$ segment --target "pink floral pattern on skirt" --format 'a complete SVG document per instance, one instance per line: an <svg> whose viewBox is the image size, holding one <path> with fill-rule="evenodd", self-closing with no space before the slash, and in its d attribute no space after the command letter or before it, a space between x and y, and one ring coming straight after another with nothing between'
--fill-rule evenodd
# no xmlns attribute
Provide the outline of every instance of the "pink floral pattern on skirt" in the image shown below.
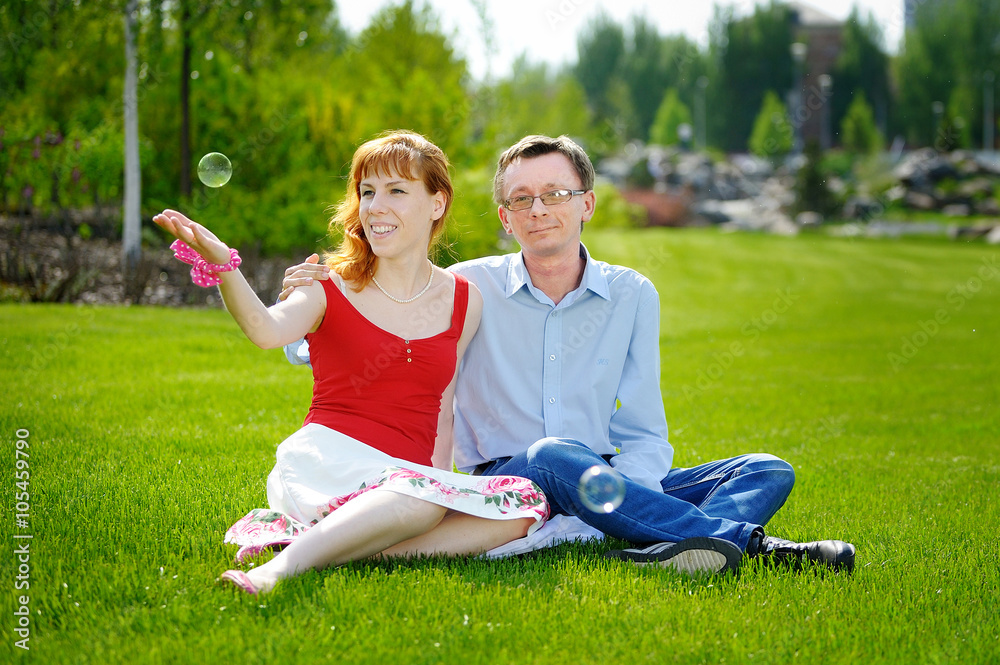
<svg viewBox="0 0 1000 665"><path fill-rule="evenodd" d="M353 499L367 492L381 488L391 489L463 512L486 517L490 514L509 515L521 513L520 517L534 517L538 525L548 517L548 504L543 494L535 484L527 479L513 476L481 477L468 476L467 486L451 485L412 469L389 466L373 479L363 482L357 490L345 495L334 497L317 508L316 515L307 525L279 511L268 509L255 509L232 525L226 532L224 542L240 545L235 561L240 562L269 548L277 548L289 544L325 517Z"/></svg>

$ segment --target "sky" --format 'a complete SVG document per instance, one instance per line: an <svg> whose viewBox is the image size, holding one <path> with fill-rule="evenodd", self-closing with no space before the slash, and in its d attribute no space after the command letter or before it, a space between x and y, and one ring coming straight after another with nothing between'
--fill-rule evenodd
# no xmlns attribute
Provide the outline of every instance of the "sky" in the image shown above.
<svg viewBox="0 0 1000 665"><path fill-rule="evenodd" d="M473 76L481 81L488 73L495 77L505 77L516 58L524 52L532 62L544 62L555 66L576 61L576 33L602 8L625 25L633 14L643 14L654 23L664 36L682 33L702 46L708 44L708 28L715 4L733 7L737 15L750 15L756 2L752 0L719 0L713 3L706 0L483 0L493 24L493 47L497 53L489 59L483 27L473 0L415 0L418 6L423 2L432 6L446 34L451 31L457 36L456 50L465 56ZM884 30L888 49L894 54L903 30L903 0L817 0L807 3L839 21L846 19L856 4L863 14L872 12ZM394 0L341 0L337 5L340 19L350 32L356 33L367 26L375 12Z"/></svg>

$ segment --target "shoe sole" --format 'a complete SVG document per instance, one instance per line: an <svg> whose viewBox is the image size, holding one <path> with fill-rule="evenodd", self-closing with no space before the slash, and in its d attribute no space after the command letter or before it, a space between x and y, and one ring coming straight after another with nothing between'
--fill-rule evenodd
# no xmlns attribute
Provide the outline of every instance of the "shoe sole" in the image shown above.
<svg viewBox="0 0 1000 665"><path fill-rule="evenodd" d="M659 562L660 567L687 574L717 573L727 569L728 560L722 553L712 550L702 550L698 549L682 552L668 560ZM652 565L647 563L639 565Z"/></svg>
<svg viewBox="0 0 1000 665"><path fill-rule="evenodd" d="M733 544L725 540L709 537L697 537L683 540L663 552L652 554L622 550L608 552L606 556L629 561L637 565L649 566L653 565L687 574L716 574L737 569L743 554L741 550Z"/></svg>

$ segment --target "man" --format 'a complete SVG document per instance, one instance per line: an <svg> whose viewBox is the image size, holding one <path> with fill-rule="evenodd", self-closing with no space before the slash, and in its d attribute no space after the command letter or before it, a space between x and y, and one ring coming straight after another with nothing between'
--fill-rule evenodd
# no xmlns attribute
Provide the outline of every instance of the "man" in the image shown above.
<svg viewBox="0 0 1000 665"><path fill-rule="evenodd" d="M593 260L581 240L583 225L595 215L594 169L585 151L567 137L528 136L507 150L500 158L494 180L494 196L502 226L522 247L519 253L466 261L450 268L475 283L484 297L483 320L459 370L455 392L454 457L459 469L477 474L526 476L538 484L548 497L553 514L573 515L602 532L647 547L609 552L610 557L684 570L718 572L735 568L744 555L797 564L809 560L846 570L853 569L855 547L840 541L795 543L766 536L762 527L784 503L794 483L794 471L786 462L767 454L745 455L685 469L672 469L673 449L669 443L659 384L659 297L652 283L633 270ZM626 479L623 503L611 512L590 510L580 499L579 485L582 475L593 466L611 466ZM315 266L301 265L288 270L284 286L293 287L322 272Z"/></svg>

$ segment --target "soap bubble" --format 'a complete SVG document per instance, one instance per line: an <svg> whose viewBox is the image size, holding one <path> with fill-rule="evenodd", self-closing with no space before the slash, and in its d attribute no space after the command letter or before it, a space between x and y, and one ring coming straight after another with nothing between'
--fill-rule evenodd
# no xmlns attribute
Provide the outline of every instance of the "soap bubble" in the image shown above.
<svg viewBox="0 0 1000 665"><path fill-rule="evenodd" d="M586 470L580 478L578 486L579 498L586 508L596 513L611 513L622 503L626 491L624 478L610 466L600 465L595 465Z"/></svg>
<svg viewBox="0 0 1000 665"><path fill-rule="evenodd" d="M199 162L197 169L198 176L202 183L210 187L221 187L229 181L232 175L232 166L230 160L223 154L216 152L206 154Z"/></svg>

